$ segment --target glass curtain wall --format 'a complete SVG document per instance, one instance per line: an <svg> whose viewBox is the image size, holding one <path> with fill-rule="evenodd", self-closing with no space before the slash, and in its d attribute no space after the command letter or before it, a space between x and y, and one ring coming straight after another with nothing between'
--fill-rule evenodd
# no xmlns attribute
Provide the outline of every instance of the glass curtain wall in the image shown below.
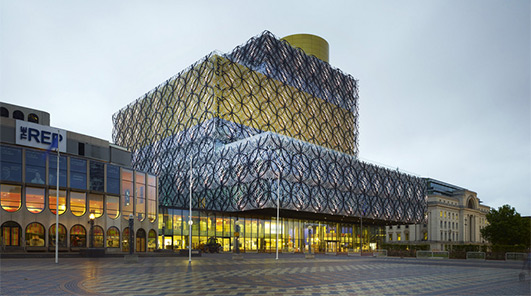
<svg viewBox="0 0 531 296"><path fill-rule="evenodd" d="M301 252L308 252L311 245L311 251L316 253L358 251L362 245L364 251L376 250L385 240L385 230L384 226L363 225L363 242L359 223L355 224L285 218L281 218L278 224L278 243L279 251L284 253ZM259 252L272 253L276 252L277 226L276 217L267 218L253 217L239 217L228 215L230 213L217 213L202 211L192 211L192 249L203 249L209 238L213 237L221 246L222 252L233 252L235 240L235 223L240 226L239 236L240 246L240 251L250 253ZM162 208L159 212L162 230L158 239L166 249L187 249L189 244L188 210Z"/></svg>

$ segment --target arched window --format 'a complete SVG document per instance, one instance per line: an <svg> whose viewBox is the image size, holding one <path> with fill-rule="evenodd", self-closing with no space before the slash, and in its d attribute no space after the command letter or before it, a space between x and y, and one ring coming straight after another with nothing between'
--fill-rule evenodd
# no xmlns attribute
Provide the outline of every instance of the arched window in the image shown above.
<svg viewBox="0 0 531 296"><path fill-rule="evenodd" d="M106 208L107 216L112 219L117 219L120 213L119 208L119 197L117 196L107 195L105 196L106 204Z"/></svg>
<svg viewBox="0 0 531 296"><path fill-rule="evenodd" d="M107 242L106 246L109 248L119 248L120 246L120 233L119 229L113 226L114 227L110 227L107 231Z"/></svg>
<svg viewBox="0 0 531 296"><path fill-rule="evenodd" d="M122 236L122 251L125 252L129 252L129 237L130 233L129 231L129 227L125 227L127 228L124 228Z"/></svg>
<svg viewBox="0 0 531 296"><path fill-rule="evenodd" d="M475 209L475 205L474 198L470 197L468 201L467 207L471 209Z"/></svg>
<svg viewBox="0 0 531 296"><path fill-rule="evenodd" d="M45 245L45 229L43 225L39 223L35 222L34 222L27 225L25 233L26 246L35 247L44 247Z"/></svg>
<svg viewBox="0 0 531 296"><path fill-rule="evenodd" d="M80 192L71 191L70 194L70 209L73 215L76 216L82 216L86 211L86 193Z"/></svg>
<svg viewBox="0 0 531 296"><path fill-rule="evenodd" d="M35 123L39 123L39 118L36 114L32 113L31 112L28 116L28 121L31 122Z"/></svg>
<svg viewBox="0 0 531 296"><path fill-rule="evenodd" d="M135 172L135 193L136 199L135 214L137 218L139 221L143 221L145 219L146 207L145 191L146 175L145 173Z"/></svg>
<svg viewBox="0 0 531 296"><path fill-rule="evenodd" d="M59 224L59 226L58 230L59 234L58 238L59 238L58 246L62 248L66 248L67 246L67 237L66 228L63 224ZM49 232L49 247L55 247L56 238L56 234L55 223L50 227Z"/></svg>
<svg viewBox="0 0 531 296"><path fill-rule="evenodd" d="M122 202L121 207L122 215L125 220L128 220L130 214L133 214L133 204L134 200L133 189L133 171L124 169L122 169L121 185L122 195L121 200Z"/></svg>
<svg viewBox="0 0 531 296"><path fill-rule="evenodd" d="M20 120L24 120L24 116L23 112L22 112L18 110L17 110L13 112L13 118L16 119Z"/></svg>
<svg viewBox="0 0 531 296"><path fill-rule="evenodd" d="M45 189L43 188L26 187L25 190L25 195L26 207L29 212L34 213L39 213L43 211L45 207Z"/></svg>
<svg viewBox="0 0 531 296"><path fill-rule="evenodd" d="M146 233L144 229L141 228L137 230L136 237L136 251L139 252L146 252Z"/></svg>
<svg viewBox="0 0 531 296"><path fill-rule="evenodd" d="M103 248L104 246L104 231L102 227L98 226L94 226L93 230L94 242L94 247L97 248Z"/></svg>
<svg viewBox="0 0 531 296"><path fill-rule="evenodd" d="M98 218L102 216L104 208L103 199L103 195L99 194L89 194L89 209L90 213L94 213L96 218Z"/></svg>
<svg viewBox="0 0 531 296"><path fill-rule="evenodd" d="M72 227L70 231L70 246L76 248L82 247L86 247L86 229L81 225L78 224L73 226Z"/></svg>
<svg viewBox="0 0 531 296"><path fill-rule="evenodd" d="M151 175L147 175L148 184L147 185L147 209L148 211L147 216L150 222L154 223L157 217L157 193L156 186L157 184L156 179L157 181L156 176Z"/></svg>
<svg viewBox="0 0 531 296"><path fill-rule="evenodd" d="M9 110L8 112L7 108L3 107L0 107L0 116L3 117L9 117Z"/></svg>
<svg viewBox="0 0 531 296"><path fill-rule="evenodd" d="M157 234L155 230L151 229L148 234L148 250L149 252L153 252L156 248Z"/></svg>
<svg viewBox="0 0 531 296"><path fill-rule="evenodd" d="M8 221L4 223L3 223L1 227L1 236L0 243L5 246L20 246L20 242L21 228L19 224L13 221Z"/></svg>
<svg viewBox="0 0 531 296"><path fill-rule="evenodd" d="M57 193L56 189L49 189L48 194L48 198L49 208L51 212L55 215L56 213L55 208L56 210L56 203ZM66 191L64 190L59 190L59 203L58 201L59 209L59 215L62 215L66 210Z"/></svg>
<svg viewBox="0 0 531 296"><path fill-rule="evenodd" d="M16 212L21 206L21 186L14 185L0 184L0 202L1 206L5 211L10 212Z"/></svg>

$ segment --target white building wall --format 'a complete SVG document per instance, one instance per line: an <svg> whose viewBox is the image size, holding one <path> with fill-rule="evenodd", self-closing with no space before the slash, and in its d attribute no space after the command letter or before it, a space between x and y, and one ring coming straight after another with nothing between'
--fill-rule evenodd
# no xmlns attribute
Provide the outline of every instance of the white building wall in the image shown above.
<svg viewBox="0 0 531 296"><path fill-rule="evenodd" d="M486 215L491 208L480 204L475 192L465 190L461 190L452 196L432 195L428 197L427 225L423 224L410 224L406 229L406 225L394 225L386 227L387 234L386 239L386 243L430 243L432 250L443 250L445 245L456 244L478 244L485 243L480 234L480 229L487 225ZM406 240L405 231L409 231L409 240ZM427 238L425 241L423 233L427 231ZM397 238L400 232L400 242ZM393 235L391 241L389 235Z"/></svg>

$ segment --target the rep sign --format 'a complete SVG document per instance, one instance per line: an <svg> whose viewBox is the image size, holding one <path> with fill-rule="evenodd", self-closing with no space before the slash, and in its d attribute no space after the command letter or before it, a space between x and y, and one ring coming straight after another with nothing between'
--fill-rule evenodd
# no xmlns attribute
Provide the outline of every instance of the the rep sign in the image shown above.
<svg viewBox="0 0 531 296"><path fill-rule="evenodd" d="M16 120L16 144L21 145L44 149L50 149L52 142L55 137L58 137L59 141L58 146L60 152L66 152L66 141L67 143L66 135L66 131L48 126L45 126L29 122L18 120Z"/></svg>

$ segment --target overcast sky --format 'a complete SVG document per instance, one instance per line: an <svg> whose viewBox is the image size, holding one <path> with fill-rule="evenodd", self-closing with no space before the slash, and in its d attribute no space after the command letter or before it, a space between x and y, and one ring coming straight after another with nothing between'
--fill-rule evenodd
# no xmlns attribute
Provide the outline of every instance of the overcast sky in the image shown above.
<svg viewBox="0 0 531 296"><path fill-rule="evenodd" d="M433 178L475 191L484 204L497 208L508 203L523 215L531 216L530 0L490 1L129 1L0 1L0 100L50 112L52 126L112 141L112 114L215 49L226 53L267 29L280 38L295 33L312 33L324 38L330 43L330 64L360 80L360 158L419 175Z"/></svg>

